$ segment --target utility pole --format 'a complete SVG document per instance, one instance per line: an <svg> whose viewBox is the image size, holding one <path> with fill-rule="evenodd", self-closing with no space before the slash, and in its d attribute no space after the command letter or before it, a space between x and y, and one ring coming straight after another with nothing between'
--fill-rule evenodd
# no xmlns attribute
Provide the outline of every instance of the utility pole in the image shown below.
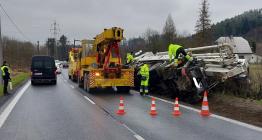
<svg viewBox="0 0 262 140"><path fill-rule="evenodd" d="M40 54L39 41L37 41L37 54L39 55Z"/></svg>
<svg viewBox="0 0 262 140"><path fill-rule="evenodd" d="M56 21L53 21L55 22L51 25L51 29L50 30L55 42L54 43L54 52L55 50L54 55L57 60L58 56L58 51L57 46L58 46L56 42L57 42L57 37L60 30L59 27L59 23L58 25Z"/></svg>

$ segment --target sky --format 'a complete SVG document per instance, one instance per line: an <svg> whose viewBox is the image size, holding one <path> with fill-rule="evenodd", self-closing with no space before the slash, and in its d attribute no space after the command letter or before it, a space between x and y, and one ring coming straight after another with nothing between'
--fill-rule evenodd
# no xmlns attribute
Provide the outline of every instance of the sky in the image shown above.
<svg viewBox="0 0 262 140"><path fill-rule="evenodd" d="M124 36L127 38L139 37L149 28L156 30L161 33L168 14L171 14L175 24L178 33L183 34L190 34L194 33L195 25L198 17L201 0L0 0L1 5L3 6L8 14L22 31L26 37L20 34L4 14L2 10L0 10L2 26L2 34L16 39L30 41L35 43L39 40L41 44L44 44L48 37L52 37L51 31L50 31L52 23L57 22L59 26L59 37L63 34L72 42L73 39L91 39L98 34L102 32L104 28L108 28L117 26L124 29ZM262 8L262 0L208 0L209 4L210 18L213 24L242 13L251 9Z"/></svg>

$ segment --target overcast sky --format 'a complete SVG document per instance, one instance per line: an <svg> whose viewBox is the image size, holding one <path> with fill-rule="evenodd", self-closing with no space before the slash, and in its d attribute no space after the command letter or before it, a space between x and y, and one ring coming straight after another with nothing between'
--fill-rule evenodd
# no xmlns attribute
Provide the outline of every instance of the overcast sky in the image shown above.
<svg viewBox="0 0 262 140"><path fill-rule="evenodd" d="M169 13L172 15L176 28L179 33L194 33L194 29L199 11L201 0L0 0L2 5L28 38L33 42L40 40L41 44L51 36L50 28L52 23L56 20L59 25L60 30L59 35L64 34L71 40L75 39L92 38L106 27L118 26L124 28L124 35L128 38L141 36L147 28L151 28L161 32L166 19ZM215 23L242 13L251 9L262 8L262 0L209 0L210 8L210 12L212 23ZM18 32L1 10L2 30L2 34L10 37L14 37L24 41L26 39L18 33Z"/></svg>

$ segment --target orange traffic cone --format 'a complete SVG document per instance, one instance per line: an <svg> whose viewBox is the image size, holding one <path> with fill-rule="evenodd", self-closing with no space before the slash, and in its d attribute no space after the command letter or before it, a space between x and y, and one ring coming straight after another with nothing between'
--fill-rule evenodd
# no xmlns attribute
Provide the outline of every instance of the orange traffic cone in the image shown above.
<svg viewBox="0 0 262 140"><path fill-rule="evenodd" d="M204 96L202 104L202 108L200 114L203 116L209 116L210 115L209 110L208 102L207 97L207 91L205 91L204 94Z"/></svg>
<svg viewBox="0 0 262 140"><path fill-rule="evenodd" d="M181 114L180 109L179 111L179 107L178 98L176 98L173 112L172 114L175 116L180 116Z"/></svg>
<svg viewBox="0 0 262 140"><path fill-rule="evenodd" d="M122 96L120 98L120 102L118 111L115 113L119 115L124 115L125 114L124 105L124 100Z"/></svg>
<svg viewBox="0 0 262 140"><path fill-rule="evenodd" d="M158 115L157 114L155 101L155 98L152 98L151 107L150 113L148 113L152 116Z"/></svg>

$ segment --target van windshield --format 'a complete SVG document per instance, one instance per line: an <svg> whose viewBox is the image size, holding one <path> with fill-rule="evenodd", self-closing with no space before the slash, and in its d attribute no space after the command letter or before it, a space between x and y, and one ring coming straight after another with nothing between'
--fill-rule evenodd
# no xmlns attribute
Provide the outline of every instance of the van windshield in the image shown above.
<svg viewBox="0 0 262 140"><path fill-rule="evenodd" d="M32 68L48 68L48 69L56 67L55 66L54 61L51 60L53 59L44 58L40 58L42 59L39 58L37 59L33 59L32 64Z"/></svg>
<svg viewBox="0 0 262 140"><path fill-rule="evenodd" d="M43 68L43 62L40 60L35 60L37 61L33 61L32 67L35 68Z"/></svg>

